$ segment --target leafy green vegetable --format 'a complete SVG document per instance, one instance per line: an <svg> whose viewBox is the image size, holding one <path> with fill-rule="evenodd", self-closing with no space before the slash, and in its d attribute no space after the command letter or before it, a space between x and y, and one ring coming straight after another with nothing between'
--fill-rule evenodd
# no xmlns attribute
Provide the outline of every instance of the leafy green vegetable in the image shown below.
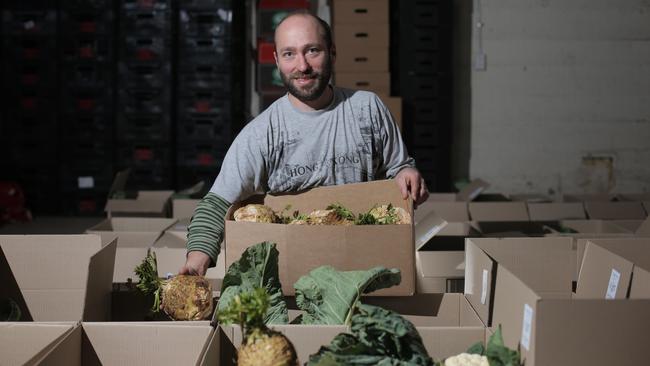
<svg viewBox="0 0 650 366"><path fill-rule="evenodd" d="M220 324L226 325L233 324L239 324L242 328L245 335L249 329L255 327L259 328L265 326L264 319L269 308L270 298L264 288L258 287L249 292L243 292L236 295L230 302L228 307L220 310L217 314L217 318Z"/></svg>
<svg viewBox="0 0 650 366"><path fill-rule="evenodd" d="M0 321L19 321L22 315L22 313L17 303L13 299L9 298L2 298L0 301Z"/></svg>
<svg viewBox="0 0 650 366"><path fill-rule="evenodd" d="M500 324L497 329L490 337L486 349L481 342L475 344L468 349L467 353L483 355L487 357L490 365L493 366L522 366L520 351L513 350L505 346Z"/></svg>
<svg viewBox="0 0 650 366"><path fill-rule="evenodd" d="M264 288L270 296L269 305L264 321L265 324L286 324L288 320L288 312L282 292L279 278L278 261L279 254L275 243L263 242L247 248L240 259L231 265L224 277L217 311L222 313L236 296L245 292L250 292L259 287Z"/></svg>
<svg viewBox="0 0 650 366"><path fill-rule="evenodd" d="M331 204L325 208L328 210L334 210L337 215L341 218L347 220L354 221L355 219L355 215L348 209L339 203L334 203L336 204Z"/></svg>
<svg viewBox="0 0 650 366"><path fill-rule="evenodd" d="M336 336L329 345L321 347L318 353L310 356L307 365L312 366L343 365L399 365L406 366L433 365L433 361L427 353L421 338L413 324L396 313L379 307L369 305L359 304L356 311L351 320L351 334L343 333Z"/></svg>
<svg viewBox="0 0 650 366"><path fill-rule="evenodd" d="M141 281L135 286L146 295L153 294L154 298L154 302L151 309L154 314L160 311L161 299L161 293L162 289L161 287L163 280L158 277L157 263L156 254L149 249L148 248L147 255L141 264L136 267L134 271Z"/></svg>
<svg viewBox="0 0 650 366"><path fill-rule="evenodd" d="M358 215L358 217L355 222L356 225L374 225L378 224L377 220L374 216L369 213L363 213Z"/></svg>
<svg viewBox="0 0 650 366"><path fill-rule="evenodd" d="M330 266L322 266L312 270L309 274L302 277L293 285L296 291L296 302L299 308L304 311L302 319L302 324L350 324L352 313L362 294L396 285L401 282L401 275L399 269L387 269L383 267L375 267L366 271L338 271Z"/></svg>

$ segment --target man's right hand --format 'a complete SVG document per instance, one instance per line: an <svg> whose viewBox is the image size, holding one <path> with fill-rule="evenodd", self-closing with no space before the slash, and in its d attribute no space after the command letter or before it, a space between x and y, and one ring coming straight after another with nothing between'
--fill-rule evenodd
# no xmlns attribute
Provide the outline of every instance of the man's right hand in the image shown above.
<svg viewBox="0 0 650 366"><path fill-rule="evenodd" d="M192 251L187 254L186 262L183 267L179 270L179 275L196 275L205 276L205 275L210 264L211 260L210 256L200 251Z"/></svg>

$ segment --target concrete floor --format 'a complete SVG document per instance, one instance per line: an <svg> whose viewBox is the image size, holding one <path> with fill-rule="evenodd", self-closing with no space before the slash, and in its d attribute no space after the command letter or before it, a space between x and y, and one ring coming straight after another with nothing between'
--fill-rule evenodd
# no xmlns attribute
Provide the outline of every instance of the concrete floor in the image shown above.
<svg viewBox="0 0 650 366"><path fill-rule="evenodd" d="M0 235L23 234L82 234L87 229L95 225L105 218L101 217L68 217L46 216L39 216L34 218L32 222L24 223L17 223L5 224L0 226Z"/></svg>

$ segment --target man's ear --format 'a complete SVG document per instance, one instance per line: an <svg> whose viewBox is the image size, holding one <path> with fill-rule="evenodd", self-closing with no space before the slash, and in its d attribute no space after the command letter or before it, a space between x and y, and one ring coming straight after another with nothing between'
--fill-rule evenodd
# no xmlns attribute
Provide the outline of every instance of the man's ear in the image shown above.
<svg viewBox="0 0 650 366"><path fill-rule="evenodd" d="M277 53L276 51L273 51L274 61L275 59L276 66L279 66L278 62L278 58Z"/></svg>
<svg viewBox="0 0 650 366"><path fill-rule="evenodd" d="M336 47L333 43L332 46L330 48L330 56L332 63L334 63L336 59Z"/></svg>

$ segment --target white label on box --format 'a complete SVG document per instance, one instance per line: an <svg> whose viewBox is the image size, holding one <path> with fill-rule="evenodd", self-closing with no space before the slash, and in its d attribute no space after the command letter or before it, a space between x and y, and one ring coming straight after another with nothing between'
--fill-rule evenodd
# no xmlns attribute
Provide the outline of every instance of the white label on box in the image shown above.
<svg viewBox="0 0 650 366"><path fill-rule="evenodd" d="M613 269L612 269L606 294L606 299L615 299L616 294L620 278L620 274L617 270Z"/></svg>
<svg viewBox="0 0 650 366"><path fill-rule="evenodd" d="M521 339L521 345L528 351L530 347L530 343L532 327L533 310L528 304L524 304L524 310L522 330Z"/></svg>
<svg viewBox="0 0 650 366"><path fill-rule="evenodd" d="M488 277L488 271L485 269L483 269L482 280L482 285L481 300L481 304L485 304L486 302L487 293Z"/></svg>
<svg viewBox="0 0 650 366"><path fill-rule="evenodd" d="M83 189L95 188L94 187L94 178L91 176L82 176L78 177L78 188Z"/></svg>

